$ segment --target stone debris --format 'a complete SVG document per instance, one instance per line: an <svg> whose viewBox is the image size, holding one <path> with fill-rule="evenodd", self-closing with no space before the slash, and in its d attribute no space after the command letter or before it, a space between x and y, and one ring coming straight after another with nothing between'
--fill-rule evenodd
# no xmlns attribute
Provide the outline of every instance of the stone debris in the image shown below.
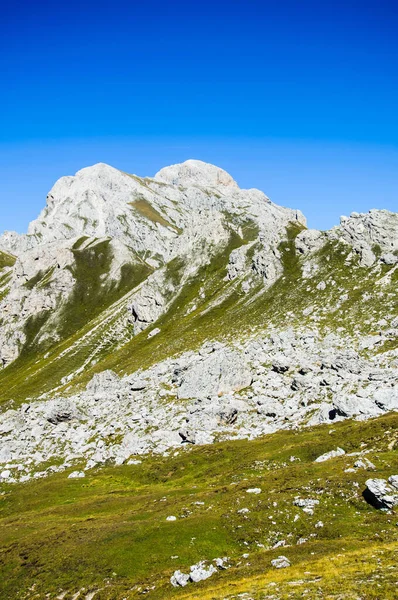
<svg viewBox="0 0 398 600"><path fill-rule="evenodd" d="M189 574L184 574L179 570L175 571L170 581L173 587L184 587L189 583L197 583L207 579L217 572L219 570L224 570L229 568L228 561L230 560L226 557L222 558L217 558L213 560L214 565L205 561L201 561L191 566Z"/></svg>
<svg viewBox="0 0 398 600"><path fill-rule="evenodd" d="M286 568L290 567L292 565L291 564L288 558L282 555L271 561L272 566L277 569Z"/></svg>
<svg viewBox="0 0 398 600"><path fill-rule="evenodd" d="M33 400L0 415L0 469L10 471L9 479L26 481L39 469L41 463L55 461L50 471L67 469L75 462L86 461L86 470L107 462L137 464L138 456L151 452L163 453L183 445L212 443L216 435L220 439L252 438L304 423L311 425L334 422L361 413L361 418L382 414L381 401L390 409L387 398L395 398L396 391L392 384L397 380L394 370L375 365L374 361L367 363L354 352L344 348L344 340L335 335L322 339L317 332L287 330L252 337L239 344L205 343L197 352L191 351L158 363L149 369L121 377L108 370L95 375L84 390L68 398L56 397L49 400ZM289 358L290 370L281 373L263 367L263 363L273 364L272 357L282 353ZM317 462L343 454L339 448L317 458ZM373 377L378 372L383 374L383 383ZM304 385L291 385L294 380L304 380ZM316 395L316 400L308 401L308 394ZM327 376L328 386L323 385Z"/></svg>
<svg viewBox="0 0 398 600"><path fill-rule="evenodd" d="M310 499L304 499L296 497L294 501L293 500L293 505L298 507L302 509L303 511L304 512L310 515L314 515L314 509L318 504L319 506L319 501L320 500L308 498Z"/></svg>

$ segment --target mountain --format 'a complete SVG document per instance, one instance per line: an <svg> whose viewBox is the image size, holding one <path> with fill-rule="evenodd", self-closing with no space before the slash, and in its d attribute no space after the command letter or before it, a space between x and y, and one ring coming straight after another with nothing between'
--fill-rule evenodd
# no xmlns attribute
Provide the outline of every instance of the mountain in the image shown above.
<svg viewBox="0 0 398 600"><path fill-rule="evenodd" d="M159 472L174 471L172 456L183 456L179 468L190 470L189 461L203 461L220 447L235 452L242 479L246 472L244 455L271 443L261 460L269 466L282 460L287 479L294 468L315 495L311 468L327 481L328 473L310 465L318 452L337 449L337 441L326 432L356 431L354 440L338 439L340 446L363 455L360 436L377 447L384 424L389 430L388 444L380 447L387 457L398 418L384 413L398 410L398 214L383 210L352 214L327 232L308 229L301 211L275 205L258 189L243 190L226 171L197 160L162 168L153 178L140 178L101 163L81 170L75 176L61 178L48 194L46 206L24 235L6 231L0 238L0 444L0 484L41 520L40 507L33 507L23 490L47 489L54 504L57 484L63 490L69 474L78 486L91 478L94 483L129 473L152 486L145 464ZM219 488L233 484L221 475L224 459L213 458ZM272 438L297 449L282 458L272 445ZM150 494L153 503L168 479L164 473ZM77 581L71 586L59 579L57 586L74 594ZM228 545L207 541L214 550L229 552ZM317 449L308 455L304 448L309 435ZM102 598L122 598L112 585ZM187 555L192 563L217 556ZM57 592L43 578L43 594ZM10 586L5 597L15 597L17 588ZM349 418L361 423L350 426L339 422ZM294 465L296 450L304 466ZM143 570L136 580L142 582L149 574ZM194 468L190 475L204 481ZM273 532L274 544L282 537ZM336 480L332 493L339 494ZM379 465L384 477L388 469Z"/></svg>

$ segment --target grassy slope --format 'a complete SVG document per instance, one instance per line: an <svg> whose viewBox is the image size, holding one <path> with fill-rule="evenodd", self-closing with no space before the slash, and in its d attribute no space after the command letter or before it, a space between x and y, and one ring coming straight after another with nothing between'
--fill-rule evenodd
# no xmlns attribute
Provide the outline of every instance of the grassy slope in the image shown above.
<svg viewBox="0 0 398 600"><path fill-rule="evenodd" d="M144 198L140 198L133 201L134 202L129 203L132 208L141 216L155 224L159 224L166 228L171 229L177 233L181 233L183 231L171 223L163 216Z"/></svg>
<svg viewBox="0 0 398 600"><path fill-rule="evenodd" d="M16 258L9 254L0 251L0 302L6 297L9 291L8 283L9 283L11 278L11 274L9 268L13 266L16 262ZM0 327L2 321L0 318ZM3 269L7 269L5 273Z"/></svg>
<svg viewBox="0 0 398 600"><path fill-rule="evenodd" d="M266 290L260 282L248 295L242 292L239 280L225 281L230 251L252 239L242 240L234 234L227 248L222 251L183 287L168 311L155 325L161 328L161 333L148 340L145 331L115 351L102 353L98 363L87 367L82 375L76 379L76 385L87 383L94 373L109 368L121 374L144 368L171 355L199 346L207 339L222 339L244 335L253 331L265 329L271 325L279 328L313 326L315 314L317 327L325 333L341 328L341 333L353 336L376 333L374 322L388 315L398 315L398 296L397 291L398 271L391 267L378 265L371 269L360 268L355 258L352 265L345 264L350 249L343 244L329 243L317 255L319 268L310 279L302 279L302 260L295 254L294 237L299 231L290 228L286 240L280 247L285 274L273 285ZM71 339L52 349L50 358L31 359L29 365L13 365L0 374L0 385L3 403L12 398L18 403L26 398L51 389L81 361L81 357L66 355L62 358L57 358L71 343ZM173 260L169 265L169 276L178 284L182 265ZM380 351L398 347L398 338L391 338ZM314 306L314 313L309 315L302 314L310 306ZM322 280L327 284L325 290L318 290L317 286ZM390 272L392 277L383 285L378 285ZM207 292L204 300L199 298L199 290ZM77 344L80 332L73 339ZM197 307L187 314L195 303ZM89 330L90 324L81 331ZM345 293L347 298L340 301Z"/></svg>
<svg viewBox="0 0 398 600"><path fill-rule="evenodd" d="M9 254L2 251L0 251L0 270L4 269L6 267L11 267L15 264L16 260L17 259L13 256Z"/></svg>
<svg viewBox="0 0 398 600"><path fill-rule="evenodd" d="M67 473L52 475L43 480L21 485L2 485L3 493L0 497L0 598L53 598L64 589L68 600L83 586L87 591L100 589L95 600L141 598L143 590L149 589L148 597L155 599L179 598L190 599L236 598L238 593L248 592L251 598L289 598L396 599L396 579L394 572L398 547L396 516L377 511L365 503L361 495L368 476L386 477L398 471L396 448L398 437L398 415L387 415L364 423L346 422L297 431L282 432L253 441L227 442L180 451L176 457L146 457L140 465L103 468L89 473L83 480L67 480ZM187 572L192 563L225 555L230 556L232 567L199 584L176 590L168 582L175 569ZM351 474L344 471L357 459L345 456L323 463L313 463L316 456L340 445L348 452L370 448L369 458L376 464L376 475L361 470ZM296 495L320 500L312 517L291 504ZM277 572L269 562L281 554L287 555L293 566ZM291 547L268 549L283 538ZM249 487L261 487L261 495L246 494ZM315 534L307 543L297 546L297 539ZM243 506L251 510L246 516L236 512ZM168 515L176 515L177 522L166 522ZM324 528L314 527L321 519ZM291 455L299 459L291 463ZM249 552L248 560L241 556Z"/></svg>
<svg viewBox="0 0 398 600"><path fill-rule="evenodd" d="M28 320L25 327L26 341L19 358L0 374L1 404L13 399L18 404L27 397L40 394L58 385L61 379L83 365L88 356L100 345L103 354L107 354L115 346L115 342L104 343L104 338L114 324L121 312L118 308L122 298L151 273L152 269L137 257L131 264L126 264L121 267L121 276L117 283L106 280L110 270L113 258L109 240L104 240L80 249L81 244L86 238L77 241L73 249L75 261L72 271L76 284L66 303L59 308L59 334L61 341L50 349L37 344L37 333L41 333L51 315L51 311L45 311ZM36 282L28 281L27 285L47 286L49 279L48 273L41 273ZM102 320L105 328L95 329ZM110 306L114 306L109 317L106 312ZM95 334L86 337L94 328ZM116 315L112 319L112 311Z"/></svg>

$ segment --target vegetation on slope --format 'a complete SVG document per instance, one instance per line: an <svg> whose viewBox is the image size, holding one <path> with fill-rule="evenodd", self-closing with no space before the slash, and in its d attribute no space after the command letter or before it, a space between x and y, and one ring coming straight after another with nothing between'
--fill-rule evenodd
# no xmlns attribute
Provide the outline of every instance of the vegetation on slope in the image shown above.
<svg viewBox="0 0 398 600"><path fill-rule="evenodd" d="M144 198L139 198L128 204L141 216L155 224L159 224L166 228L171 229L176 232L180 234L182 230L170 222L163 216Z"/></svg>
<svg viewBox="0 0 398 600"><path fill-rule="evenodd" d="M337 330L353 338L380 332L377 322L388 314L398 316L398 296L397 291L398 269L379 263L371 269L360 267L356 256L350 258L351 247L337 242L330 242L311 258L317 268L309 275L303 273L306 260L296 254L294 239L301 229L293 225L288 229L286 240L279 247L284 273L271 287L264 287L264 283L258 278L258 284L245 294L241 288L242 279L226 280L227 267L231 251L241 245L250 243L255 235L248 222L246 230L247 238L243 239L233 233L228 245L213 257L210 263L203 267L185 283L168 310L154 325L162 330L155 337L148 339L148 331L142 332L117 350L105 345L96 358L96 364L87 364L81 375L75 379L74 385L85 385L95 373L110 368L121 374L129 373L180 352L197 348L207 339L224 339L241 336L273 326L277 328L315 326L325 334ZM3 402L13 399L18 404L26 398L48 391L61 384L61 380L79 367L88 353L83 347L84 357L75 350L71 353L67 349L79 347L79 341L94 325L93 321L52 349L46 358L37 356L31 358L29 364L17 362L0 374ZM184 264L176 259L168 264L169 276L178 287ZM107 320L102 328L100 323L103 312L99 312L95 325L99 328L89 343L95 345L111 324L111 320ZM392 349L398 346L398 338L392 338L379 351ZM255 243L248 250L248 259L256 248ZM73 306L67 319L73 322ZM109 311L115 310L120 303L111 306ZM95 303L95 290L91 297ZM85 281L84 269L81 278Z"/></svg>
<svg viewBox="0 0 398 600"><path fill-rule="evenodd" d="M37 340L52 315L52 311L44 311L27 320L24 331L26 339L19 358L0 374L1 402L14 399L17 404L27 397L41 393L59 384L63 378L82 366L95 345L101 345L104 355L111 350L111 344L103 343L103 338L107 338L107 331L101 330L91 337L89 344L79 343L94 326L96 318L103 319L106 327L112 328L112 318L104 319L104 313L111 306L115 306L128 291L133 289L152 272L152 268L137 257L135 262L122 265L119 278L116 282L109 277L113 256L109 239L93 241L89 246L81 246L87 238L82 238L75 243L72 250L75 258L72 274L76 283L66 303L60 307L57 334L61 341L54 347L50 348L44 344L39 344ZM48 273L40 273L36 281L29 280L26 285L48 285L49 278ZM60 358L56 361L53 360L54 354ZM73 349L71 356L68 349Z"/></svg>
<svg viewBox="0 0 398 600"><path fill-rule="evenodd" d="M61 338L65 338L80 329L89 321L98 315L146 278L152 271L150 266L137 258L136 263L122 264L119 281L107 281L104 286L104 278L109 277L113 256L109 239L88 245L81 249L78 241L73 249L75 262L71 272L76 282L73 292L61 314L62 327L61 332Z"/></svg>
<svg viewBox="0 0 398 600"><path fill-rule="evenodd" d="M302 270L303 261L295 254L294 237L299 231L290 229L287 241L282 243L280 249L284 273L271 287L265 288L262 281L247 294L242 291L240 279L226 282L225 278L229 255L237 241L232 238L230 246L188 282L170 309L154 326L162 329L158 335L148 340L145 331L85 374L85 382L94 372L109 368L121 373L128 373L140 368L146 368L154 362L185 350L197 348L207 339L224 339L242 336L274 326L278 328L316 326L325 334L337 330L350 336L357 336L373 333L376 322L387 314L398 315L398 295L396 289L398 272L389 267L378 265L372 270L345 264L350 248L341 244L330 243L315 256L319 269L309 278L304 278ZM377 283L388 275L391 270L391 280L378 287ZM319 289L319 284L323 280L326 285L325 289ZM361 311L373 317L364 320ZM200 300L199 291L203 292L204 298ZM398 343L395 338L390 346Z"/></svg>
<svg viewBox="0 0 398 600"><path fill-rule="evenodd" d="M79 599L96 590L95 600L139 599L144 594L153 599L231 599L245 593L255 600L266 598L396 599L395 565L398 548L396 516L372 509L361 497L368 477L385 477L397 473L396 446L398 439L398 415L387 415L367 422L345 422L297 431L281 432L252 441L225 442L189 450L184 447L168 456L148 456L139 464L108 467L87 472L85 479L68 479L66 472L25 484L1 485L0 508L0 598L43 599L61 597L70 600L84 587ZM171 586L170 577L177 568L187 573L194 562L228 556L231 568L219 572L204 582L177 589ZM349 452L371 450L367 456L377 466L375 475L362 470L345 472L358 457L343 456L323 463L314 463L315 457L338 446ZM293 505L294 497L319 499L312 516ZM282 554L288 556L292 567L278 571L271 567L271 560ZM259 495L246 493L248 488L262 489ZM173 523L166 520L170 514L178 518ZM272 548L285 539L286 546ZM238 513L245 507L251 512Z"/></svg>
<svg viewBox="0 0 398 600"><path fill-rule="evenodd" d="M15 264L16 260L17 259L13 256L9 254L2 251L0 251L0 270L4 269L6 267L11 267Z"/></svg>

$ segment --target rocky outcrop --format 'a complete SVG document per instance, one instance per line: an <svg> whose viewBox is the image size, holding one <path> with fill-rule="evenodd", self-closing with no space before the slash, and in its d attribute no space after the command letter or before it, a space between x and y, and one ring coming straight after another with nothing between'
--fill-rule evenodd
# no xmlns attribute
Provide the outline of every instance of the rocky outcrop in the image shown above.
<svg viewBox="0 0 398 600"><path fill-rule="evenodd" d="M342 216L340 225L334 228L330 231L329 236L332 239L342 240L352 246L355 252L359 254L361 267L371 267L377 259L388 264L394 264L398 263L398 214L385 210L372 210L368 213L361 214L353 212L349 217Z"/></svg>
<svg viewBox="0 0 398 600"><path fill-rule="evenodd" d="M163 168L155 175L155 179L174 186L188 187L195 186L207 188L225 188L225 193L230 188L240 189L238 185L230 175L222 169L213 165L204 163L197 160L187 160L186 162Z"/></svg>
<svg viewBox="0 0 398 600"><path fill-rule="evenodd" d="M394 475L389 477L388 481L383 479L368 479L366 482L366 488L363 495L367 502L368 502L376 508L384 510L390 510L397 506L398 506L398 476Z"/></svg>
<svg viewBox="0 0 398 600"><path fill-rule="evenodd" d="M220 570L228 568L227 562L229 558L226 557L222 558L218 558L213 560L214 565L205 561L201 561L191 566L189 574L184 574L179 570L175 571L173 575L169 580L173 587L184 587L190 583L197 583L206 580Z"/></svg>
<svg viewBox="0 0 398 600"><path fill-rule="evenodd" d="M332 450L320 456L315 459L315 462L319 463L320 462L324 462L333 458L334 458L345 455L345 451L341 448L338 447L336 450Z"/></svg>
<svg viewBox="0 0 398 600"><path fill-rule="evenodd" d="M288 558L282 555L280 556L279 556L275 559L271 561L272 566L277 569L286 568L290 567L292 565L291 564Z"/></svg>

